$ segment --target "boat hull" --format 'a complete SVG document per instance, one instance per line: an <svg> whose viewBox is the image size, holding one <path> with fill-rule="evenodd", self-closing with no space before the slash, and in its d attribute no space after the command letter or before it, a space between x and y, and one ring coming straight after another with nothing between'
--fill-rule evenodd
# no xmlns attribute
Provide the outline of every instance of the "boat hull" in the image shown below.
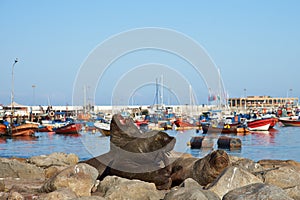
<svg viewBox="0 0 300 200"><path fill-rule="evenodd" d="M251 131L265 131L269 130L270 126L273 122L271 119L257 119L259 120L249 121L247 123L248 129Z"/></svg>
<svg viewBox="0 0 300 200"><path fill-rule="evenodd" d="M68 124L64 126L57 128L54 130L56 134L78 134L80 131L82 127L82 125L80 124L75 123L72 123Z"/></svg>
<svg viewBox="0 0 300 200"><path fill-rule="evenodd" d="M293 126L300 127L300 120L286 119L279 119L280 122L285 126Z"/></svg>
<svg viewBox="0 0 300 200"><path fill-rule="evenodd" d="M249 131L247 127L242 127L226 125L223 128L219 127L214 127L206 125L202 125L202 130L204 134L209 133L220 133L224 134L241 133L248 133Z"/></svg>
<svg viewBox="0 0 300 200"><path fill-rule="evenodd" d="M95 122L94 125L95 126L97 130L99 130L102 135L105 136L109 136L110 134L110 124L98 122Z"/></svg>

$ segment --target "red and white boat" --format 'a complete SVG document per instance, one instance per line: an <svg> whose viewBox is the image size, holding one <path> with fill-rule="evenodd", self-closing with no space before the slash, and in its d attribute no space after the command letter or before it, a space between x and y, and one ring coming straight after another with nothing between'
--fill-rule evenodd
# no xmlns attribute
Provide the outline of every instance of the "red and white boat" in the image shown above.
<svg viewBox="0 0 300 200"><path fill-rule="evenodd" d="M297 118L287 117L281 117L283 118L279 118L279 122L280 122L285 126L296 126L300 127L300 120L299 120L297 116Z"/></svg>
<svg viewBox="0 0 300 200"><path fill-rule="evenodd" d="M274 123L272 118L267 118L265 119L256 119L251 121L247 121L247 125L249 130L252 131L265 131L269 130L270 127L272 123Z"/></svg>
<svg viewBox="0 0 300 200"><path fill-rule="evenodd" d="M78 134L82 127L82 124L76 123L71 123L67 124L61 127L54 129L55 133L58 134Z"/></svg>

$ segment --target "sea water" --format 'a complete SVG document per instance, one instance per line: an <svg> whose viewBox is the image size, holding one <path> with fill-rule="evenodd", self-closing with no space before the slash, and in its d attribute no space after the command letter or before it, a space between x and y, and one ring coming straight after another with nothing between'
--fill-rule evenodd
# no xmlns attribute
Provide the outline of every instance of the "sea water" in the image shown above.
<svg viewBox="0 0 300 200"><path fill-rule="evenodd" d="M19 157L26 158L39 155L46 155L55 152L73 153L77 155L80 160L85 160L105 153L109 151L109 137L104 137L98 132L94 133L90 132L80 132L80 134L74 135L61 135L53 133L37 132L34 137L0 138L0 157ZM300 127L281 127L277 126L270 131L260 132L253 132L247 135L239 136L232 134L226 136L233 137L237 137L241 139L242 145L241 149L229 150L231 149L225 149L226 152L231 155L248 158L256 161L264 159L269 159L294 160L300 162ZM204 136L201 132L197 134L195 130L179 131L173 131L171 130L166 132L172 136L176 137L176 143L174 150L179 152L188 153L200 158L203 157L212 151L218 148L216 143L220 134L211 135L207 134L206 137L210 137L213 144L212 148L190 149L189 142L193 136Z"/></svg>

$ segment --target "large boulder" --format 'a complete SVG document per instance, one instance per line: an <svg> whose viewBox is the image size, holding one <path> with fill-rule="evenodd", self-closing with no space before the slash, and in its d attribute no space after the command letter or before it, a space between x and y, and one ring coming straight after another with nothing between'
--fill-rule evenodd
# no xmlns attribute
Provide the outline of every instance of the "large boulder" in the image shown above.
<svg viewBox="0 0 300 200"><path fill-rule="evenodd" d="M87 164L81 163L76 165L67 168L62 171L46 181L39 191L44 192L52 192L59 189L64 188L69 188L78 196L90 196L92 188L94 187L97 181L96 180L98 176L98 171L94 168Z"/></svg>
<svg viewBox="0 0 300 200"><path fill-rule="evenodd" d="M76 193L69 188L61 188L59 189L49 193L43 194L39 196L39 199L48 200L61 200L76 199L77 197Z"/></svg>
<svg viewBox="0 0 300 200"><path fill-rule="evenodd" d="M21 162L15 159L0 158L0 178L4 178L8 177L12 178L31 179L45 179L44 172L44 170L43 169L32 164Z"/></svg>
<svg viewBox="0 0 300 200"><path fill-rule="evenodd" d="M262 183L262 181L254 175L247 171L241 168L233 166L231 166L224 170L219 176L216 180L206 187L209 190L216 193L221 199L225 194L231 190L244 186L254 183Z"/></svg>
<svg viewBox="0 0 300 200"><path fill-rule="evenodd" d="M246 186L234 189L225 194L222 200L246 200L244 199L251 200L263 199L278 200L292 200L282 189L273 185L266 184L260 183L253 183L255 184L246 185Z"/></svg>
<svg viewBox="0 0 300 200"><path fill-rule="evenodd" d="M284 189L285 188L290 188L295 186L300 185L300 171L293 166L283 166L285 167L274 168L276 169L266 171L262 176L264 180L265 183L271 184L279 187Z"/></svg>
<svg viewBox="0 0 300 200"><path fill-rule="evenodd" d="M139 180L131 180L115 176L106 176L100 183L98 187L98 191L102 193L105 198L105 199L112 200L125 200L129 199L136 200L142 200L146 199L153 200L158 200L163 198L164 195L165 194L157 190L155 184L141 181Z"/></svg>
<svg viewBox="0 0 300 200"><path fill-rule="evenodd" d="M60 152L56 152L49 155L46 155L34 156L28 159L29 162L35 165L40 167L47 168L53 166L65 166L74 165L78 163L79 159L77 155L70 153L72 154L68 154Z"/></svg>
<svg viewBox="0 0 300 200"><path fill-rule="evenodd" d="M166 194L164 200L173 200L192 199L211 200L220 200L220 198L214 193L208 190L204 190L196 181L190 178L187 178L183 183L178 186L172 188L171 191Z"/></svg>

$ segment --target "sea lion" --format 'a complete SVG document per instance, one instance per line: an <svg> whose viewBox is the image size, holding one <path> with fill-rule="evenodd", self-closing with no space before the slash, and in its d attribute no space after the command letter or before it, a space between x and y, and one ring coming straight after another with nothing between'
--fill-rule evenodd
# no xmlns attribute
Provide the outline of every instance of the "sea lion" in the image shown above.
<svg viewBox="0 0 300 200"><path fill-rule="evenodd" d="M169 189L171 185L172 181L170 177L171 173L171 169L167 155L169 151L173 149L176 142L175 138L162 131L153 131L142 133L134 124L133 120L124 118L119 114L113 116L111 123L111 127L110 150L107 154L93 158L85 162L86 163L91 165L98 169L99 173L102 172L102 177L105 175L114 175L130 179L138 179L140 180L154 183L158 189Z"/></svg>
<svg viewBox="0 0 300 200"><path fill-rule="evenodd" d="M192 157L190 158L179 158L172 163L172 172L171 177L172 181L172 185L178 185L188 178L192 178L197 181L200 185L205 186L213 181L224 169L230 165L229 155L223 150L216 150L207 155L202 159Z"/></svg>

